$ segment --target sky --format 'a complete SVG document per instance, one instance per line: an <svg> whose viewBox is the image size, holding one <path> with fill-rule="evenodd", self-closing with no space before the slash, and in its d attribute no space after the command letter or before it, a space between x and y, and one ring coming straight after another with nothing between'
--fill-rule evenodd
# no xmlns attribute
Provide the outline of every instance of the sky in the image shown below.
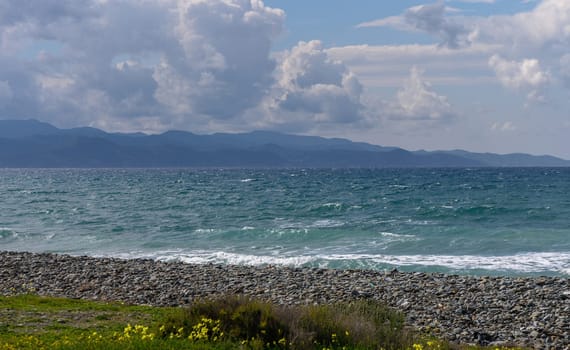
<svg viewBox="0 0 570 350"><path fill-rule="evenodd" d="M476 152L550 154L570 160L570 0L453 0L445 1L309 0L0 0L0 119L37 119L64 128L91 126L111 132L135 132L158 133L174 129L204 134L264 130L329 137L338 137L413 150L463 149Z"/></svg>

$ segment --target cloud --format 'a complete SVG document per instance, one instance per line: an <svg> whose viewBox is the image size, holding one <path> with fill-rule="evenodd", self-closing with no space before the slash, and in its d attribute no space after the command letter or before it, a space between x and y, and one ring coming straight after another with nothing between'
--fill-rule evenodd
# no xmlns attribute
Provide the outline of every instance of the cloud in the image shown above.
<svg viewBox="0 0 570 350"><path fill-rule="evenodd" d="M89 0L46 0L38 4L30 0L16 1L0 1L0 74L0 79L10 85L17 104L4 113L16 118L36 117L52 121L61 126L91 125L96 126L147 129L144 124L157 131L169 128L202 128L212 120L235 121L248 109L256 107L275 83L274 73L276 63L270 52L273 40L281 33L285 15L282 10L267 7L260 0L135 0L113 1ZM42 50L45 45L57 46L57 50Z"/></svg>
<svg viewBox="0 0 570 350"><path fill-rule="evenodd" d="M437 124L451 120L457 115L445 96L440 95L433 91L429 82L424 81L422 76L423 72L418 67L412 67L409 78L405 83L403 87L397 93L395 100L387 103L386 110L389 119L398 120L422 122L429 122L433 124Z"/></svg>
<svg viewBox="0 0 570 350"><path fill-rule="evenodd" d="M568 45L570 41L570 2L566 0L542 0L535 8L527 12L523 12L512 15L491 16L487 18L474 18L471 25L472 29L470 39L477 42L496 43L501 43L514 50L521 51L532 49L536 50L551 49L556 50Z"/></svg>
<svg viewBox="0 0 570 350"><path fill-rule="evenodd" d="M176 43L167 33L168 25L173 19L166 2L148 1L101 2L97 0L63 1L47 0L37 4L33 1L8 2L8 11L4 13L0 27L1 46L7 49L0 52L0 60L8 63L0 65L0 77L7 77L14 92L15 103L3 114L15 118L41 118L62 126L97 125L100 120L144 118L149 115L160 116L164 110L156 101L153 96L156 83L152 77L153 67L134 64L153 55L171 52ZM132 64L128 68L115 64L127 58ZM46 43L58 50L45 50ZM123 20L129 18L128 23Z"/></svg>
<svg viewBox="0 0 570 350"><path fill-rule="evenodd" d="M455 11L450 11L443 1L411 7L406 10L402 15L383 18L357 25L359 27L389 26L401 30L414 30L424 32L437 37L442 45L453 48L459 48L473 43L488 44L500 44L515 50L521 50L532 48L556 47L561 48L568 44L570 39L570 2L566 0L542 0L532 10L511 15L499 15L486 17L454 15ZM493 2L491 1L468 1L464 0L461 2Z"/></svg>
<svg viewBox="0 0 570 350"><path fill-rule="evenodd" d="M407 23L418 29L439 37L441 40L441 45L453 48L459 47L463 45L465 40L464 36L469 32L464 26L452 20L445 16L446 8L445 3L441 1L435 4L421 5L410 8L404 13L404 17Z"/></svg>
<svg viewBox="0 0 570 350"><path fill-rule="evenodd" d="M441 40L440 45L446 47L457 48L465 45L466 38L469 31L461 24L446 16L446 12L456 12L456 10L447 7L443 1L432 4L420 5L409 8L400 16L393 16L358 24L357 28L386 26L405 31L423 31L435 36Z"/></svg>
<svg viewBox="0 0 570 350"><path fill-rule="evenodd" d="M549 72L542 69L540 63L537 59L525 59L521 61L511 61L504 59L498 55L494 55L489 60L489 65L495 72L502 85L511 89L528 91L527 98L531 101L543 101L544 99L541 90L552 80Z"/></svg>
<svg viewBox="0 0 570 350"><path fill-rule="evenodd" d="M164 56L153 75L158 85L155 95L157 100L177 114L188 114L203 115L219 119L229 119L238 116L248 109L256 106L273 83L274 60L270 58L271 42L281 31L284 19L284 12L263 6L262 2L252 1L195 1L179 6L180 19L176 33L181 47L183 60L175 56Z"/></svg>
<svg viewBox="0 0 570 350"><path fill-rule="evenodd" d="M354 126L362 122L366 119L365 113L366 107L361 100L363 88L357 77L340 61L332 59L319 40L318 41L300 42L290 50L281 54L277 71L277 79L270 96L266 99L263 113L270 115L269 125L275 125L287 126L297 131L310 129L316 126L320 128L335 124L350 124Z"/></svg>
<svg viewBox="0 0 570 350"><path fill-rule="evenodd" d="M341 62L332 58L319 41L301 42L291 49L278 54L271 52L273 42L283 31L285 12L266 6L259 0L139 0L108 1L94 0L47 0L36 6L34 1L5 2L0 0L0 65L0 106L2 114L15 118L41 118L64 127L88 125L114 130L135 131L161 131L172 128L189 129L200 132L242 129L247 126L290 129L300 131L339 124L357 126L365 121L367 108L360 99L364 89L357 77Z"/></svg>
<svg viewBox="0 0 570 350"><path fill-rule="evenodd" d="M489 48L488 57L473 57L480 59L480 63L486 62L503 86L526 93L528 102L545 102L546 87L557 83L553 76L565 77L563 56L567 54L570 43L570 0L541 0L530 10L509 15L496 15L487 17L460 15L448 10L442 1L430 4L411 7L401 15L364 23L358 26L388 26L401 30L412 30L424 32L435 37L445 49L453 49L465 53L475 46ZM479 75L467 74L464 81L488 75L479 71ZM501 57L510 57L514 62L507 62ZM416 64L426 64L418 57ZM452 68L457 63L447 61ZM401 60L406 61L407 57L402 54ZM527 58L533 56L533 61ZM354 68L357 73L361 70ZM434 71L431 66L429 71Z"/></svg>

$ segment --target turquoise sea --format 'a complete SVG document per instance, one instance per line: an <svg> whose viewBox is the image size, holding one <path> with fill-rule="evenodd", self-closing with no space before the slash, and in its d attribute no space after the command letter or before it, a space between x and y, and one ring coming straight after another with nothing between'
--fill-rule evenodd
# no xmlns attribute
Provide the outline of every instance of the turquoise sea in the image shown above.
<svg viewBox="0 0 570 350"><path fill-rule="evenodd" d="M126 258L141 257L164 260L178 260L195 263L265 264L353 269L389 269L487 275L547 275L570 276L570 169L526 168L468 169L233 170L152 169L0 169L0 250L67 253L74 255L111 256Z"/></svg>

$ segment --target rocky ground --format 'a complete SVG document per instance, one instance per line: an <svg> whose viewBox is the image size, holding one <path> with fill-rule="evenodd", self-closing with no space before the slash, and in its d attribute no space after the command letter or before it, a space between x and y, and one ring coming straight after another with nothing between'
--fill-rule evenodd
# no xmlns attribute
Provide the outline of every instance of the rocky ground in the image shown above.
<svg viewBox="0 0 570 350"><path fill-rule="evenodd" d="M78 257L50 254L0 252L0 295L30 292L45 295L166 306L187 304L196 298L229 294L242 294L282 304L301 304L324 303L367 298L380 300L405 313L412 326L456 342L482 344L515 344L541 349L570 350L570 280L566 278L540 277L534 278L478 277L420 273L386 272L354 270L333 270L268 266L260 267L216 265L195 265L176 262L159 262L151 260L126 260L106 258Z"/></svg>

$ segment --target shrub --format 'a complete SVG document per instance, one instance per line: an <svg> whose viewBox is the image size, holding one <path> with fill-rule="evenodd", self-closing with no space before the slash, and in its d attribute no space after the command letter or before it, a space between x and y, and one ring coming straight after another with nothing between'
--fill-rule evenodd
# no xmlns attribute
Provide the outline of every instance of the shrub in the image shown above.
<svg viewBox="0 0 570 350"><path fill-rule="evenodd" d="M357 301L342 304L311 306L280 306L237 296L231 296L218 299L198 301L178 314L167 319L158 334L164 337L189 337L194 340L200 338L195 334L202 334L202 339L212 341L215 333L217 339L238 342L250 348L280 348L303 349L341 348L346 347L368 349L382 348L387 349L404 349L412 346L413 338L404 327L404 317L380 303L373 301Z"/></svg>

